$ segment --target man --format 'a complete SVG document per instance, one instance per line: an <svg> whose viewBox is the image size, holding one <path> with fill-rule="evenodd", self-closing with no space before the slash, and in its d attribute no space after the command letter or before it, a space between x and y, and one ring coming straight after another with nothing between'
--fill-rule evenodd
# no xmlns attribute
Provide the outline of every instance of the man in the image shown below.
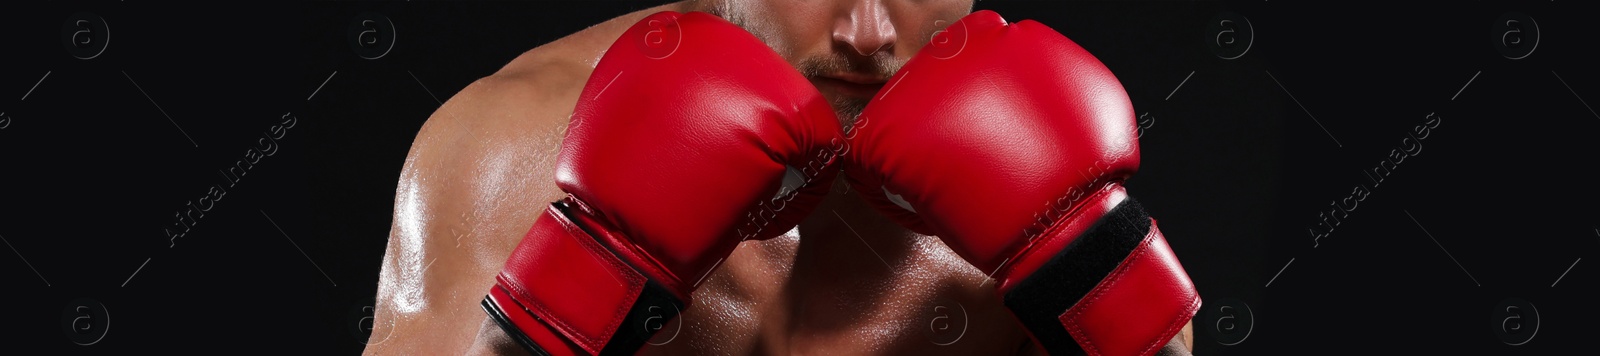
<svg viewBox="0 0 1600 356"><path fill-rule="evenodd" d="M479 305L536 218L566 194L556 186L556 160L574 108L599 59L624 31L647 16L662 11L705 11L729 20L752 33L806 77L829 102L841 122L851 123L889 78L938 31L971 12L971 1L709 1L672 3L620 16L524 53L497 72L466 87L434 113L420 131L405 164L397 191L393 226L381 273L375 325L366 353L493 354L525 352ZM1002 301L990 276L966 261L938 239L913 233L869 203L840 176L818 207L793 230L776 238L743 241L693 290L694 303L638 351L643 354L1044 354ZM1187 325L1162 350L1172 354L1187 354L1192 344Z"/></svg>

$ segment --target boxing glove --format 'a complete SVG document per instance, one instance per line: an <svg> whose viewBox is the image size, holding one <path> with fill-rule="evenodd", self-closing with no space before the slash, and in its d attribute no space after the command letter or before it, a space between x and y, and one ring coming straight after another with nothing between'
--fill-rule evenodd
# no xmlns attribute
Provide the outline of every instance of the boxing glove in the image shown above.
<svg viewBox="0 0 1600 356"><path fill-rule="evenodd" d="M1198 294L1153 220L1128 193L1122 184L1138 170L1139 156L1135 119L1130 101L1116 77L1090 53L1052 29L1031 20L1010 24L992 11L973 12L939 32L890 79L846 132L849 144L846 171L854 187L883 212L917 233L937 236L956 253L994 279L1005 304L1039 344L1051 354L1151 355L1173 338L1200 307Z"/></svg>
<svg viewBox="0 0 1600 356"><path fill-rule="evenodd" d="M514 249L481 305L512 338L537 355L632 354L668 321L690 306L690 293L741 241L779 236L794 226L823 198L838 167L837 146L843 145L841 128L827 101L800 73L750 33L718 17L702 12L655 12L628 28L600 59L580 95L558 153L556 183L568 196L548 207Z"/></svg>

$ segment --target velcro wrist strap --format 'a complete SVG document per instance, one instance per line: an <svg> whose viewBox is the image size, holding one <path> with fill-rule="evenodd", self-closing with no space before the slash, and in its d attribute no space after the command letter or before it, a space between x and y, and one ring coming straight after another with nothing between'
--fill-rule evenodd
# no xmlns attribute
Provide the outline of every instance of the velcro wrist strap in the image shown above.
<svg viewBox="0 0 1600 356"><path fill-rule="evenodd" d="M684 307L682 302L650 278L619 258L571 219L563 203L556 203L546 210L511 254L484 303L487 311L517 340L532 352L561 354L568 350L585 354L633 354L667 320L674 318ZM564 345L551 345L552 340L542 334L558 335Z"/></svg>
<svg viewBox="0 0 1600 356"><path fill-rule="evenodd" d="M1005 303L1045 349L1054 355L1152 355L1168 342L1198 311L1200 300L1196 290L1153 221L1134 200L1128 199L1107 214L1004 296Z"/></svg>

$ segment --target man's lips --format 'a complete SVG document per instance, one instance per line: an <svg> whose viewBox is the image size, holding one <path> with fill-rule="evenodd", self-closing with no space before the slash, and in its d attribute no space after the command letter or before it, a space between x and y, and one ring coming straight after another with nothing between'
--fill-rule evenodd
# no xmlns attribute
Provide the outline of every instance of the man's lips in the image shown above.
<svg viewBox="0 0 1600 356"><path fill-rule="evenodd" d="M830 91L845 96L865 99L874 96L886 82L886 78L871 75L856 73L834 73L811 78L818 88L826 92Z"/></svg>

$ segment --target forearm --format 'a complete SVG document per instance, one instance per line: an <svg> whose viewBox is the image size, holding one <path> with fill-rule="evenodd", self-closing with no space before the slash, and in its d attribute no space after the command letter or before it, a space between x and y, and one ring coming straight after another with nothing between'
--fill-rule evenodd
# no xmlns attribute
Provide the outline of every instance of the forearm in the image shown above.
<svg viewBox="0 0 1600 356"><path fill-rule="evenodd" d="M480 326L477 338L465 354L470 355L530 355L527 351L511 339L493 319L486 316Z"/></svg>
<svg viewBox="0 0 1600 356"><path fill-rule="evenodd" d="M1158 352L1156 356L1188 356L1192 355L1193 348L1192 327L1192 320L1189 324L1185 325L1183 329Z"/></svg>

